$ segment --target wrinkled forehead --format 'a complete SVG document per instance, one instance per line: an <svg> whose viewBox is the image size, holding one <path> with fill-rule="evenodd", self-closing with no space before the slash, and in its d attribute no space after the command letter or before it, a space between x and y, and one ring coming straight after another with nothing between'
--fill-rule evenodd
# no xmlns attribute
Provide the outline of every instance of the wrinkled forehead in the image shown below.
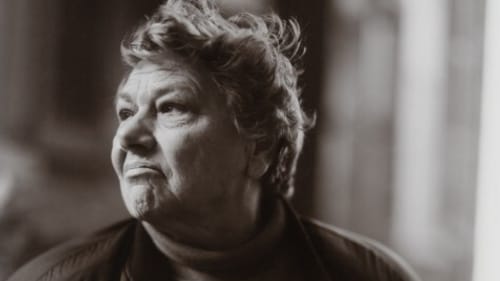
<svg viewBox="0 0 500 281"><path fill-rule="evenodd" d="M184 62L170 59L165 59L160 62L156 61L142 61L133 67L129 72L125 74L118 88L117 94L135 92L139 91L141 87L158 88L175 85L197 89L201 87L200 83L206 81L201 74L188 64Z"/></svg>

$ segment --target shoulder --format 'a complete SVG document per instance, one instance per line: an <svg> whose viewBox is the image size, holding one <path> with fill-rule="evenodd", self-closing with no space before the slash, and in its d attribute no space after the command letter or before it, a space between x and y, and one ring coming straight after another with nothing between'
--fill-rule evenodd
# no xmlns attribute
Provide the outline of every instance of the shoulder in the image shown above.
<svg viewBox="0 0 500 281"><path fill-rule="evenodd" d="M343 229L331 226L310 218L302 218L301 221L314 247L325 266L327 271L331 273L335 276L350 280L369 280L386 281L391 280L406 281L418 281L420 280L407 263L395 253L380 243L358 234L353 233Z"/></svg>
<svg viewBox="0 0 500 281"><path fill-rule="evenodd" d="M22 267L12 275L8 281L61 280L71 280L75 279L82 280L100 280L95 276L112 274L113 267L125 253L125 244L128 236L132 235L135 224L135 220L128 220L116 224L106 228L89 236L71 240L56 247L35 258Z"/></svg>

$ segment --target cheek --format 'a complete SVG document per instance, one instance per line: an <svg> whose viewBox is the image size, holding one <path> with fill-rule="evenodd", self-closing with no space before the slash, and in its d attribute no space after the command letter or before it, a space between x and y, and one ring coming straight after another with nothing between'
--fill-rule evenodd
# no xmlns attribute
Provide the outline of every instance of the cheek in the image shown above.
<svg viewBox="0 0 500 281"><path fill-rule="evenodd" d="M120 177L122 176L122 169L123 165L126 155L125 151L121 149L121 148L116 137L113 140L113 142L111 152L111 159L112 165L116 174Z"/></svg>
<svg viewBox="0 0 500 281"><path fill-rule="evenodd" d="M203 148L203 144L199 144L200 140L192 136L192 134L187 132L173 132L175 133L164 134L157 137L160 145L162 157L162 165L163 171L168 178L169 184L176 194L178 189L185 189L188 181L192 181L196 176L199 166L203 166L202 161L205 153Z"/></svg>
<svg viewBox="0 0 500 281"><path fill-rule="evenodd" d="M173 188L211 188L209 185L222 185L227 178L240 178L243 176L245 167L245 156L243 143L235 135L230 135L224 131L207 128L203 130L193 130L158 136L166 166L164 170L171 169Z"/></svg>

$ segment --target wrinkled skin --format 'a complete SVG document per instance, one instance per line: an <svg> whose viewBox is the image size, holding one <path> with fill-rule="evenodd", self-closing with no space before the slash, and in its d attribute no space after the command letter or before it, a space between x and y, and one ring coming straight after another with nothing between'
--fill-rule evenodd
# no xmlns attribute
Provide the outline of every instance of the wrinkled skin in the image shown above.
<svg viewBox="0 0 500 281"><path fill-rule="evenodd" d="M224 99L202 67L196 67L176 56L171 54L160 62L143 61L136 65L119 87L116 100L116 107L119 123L113 143L112 154L112 163L119 180L125 205L132 216L141 220L154 229L184 242L209 248L224 248L238 243L247 238L255 229L258 218L261 191L258 181L267 167L264 157L256 152L254 143L241 136L235 127Z"/></svg>

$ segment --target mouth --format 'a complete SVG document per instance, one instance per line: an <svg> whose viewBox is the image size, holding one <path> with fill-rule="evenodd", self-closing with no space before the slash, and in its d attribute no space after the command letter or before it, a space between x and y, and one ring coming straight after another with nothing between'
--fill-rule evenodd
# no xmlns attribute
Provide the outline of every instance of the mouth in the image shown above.
<svg viewBox="0 0 500 281"><path fill-rule="evenodd" d="M138 162L135 162L127 164L124 167L124 175L127 177L135 177L147 174L155 174L163 176L163 173L160 168L156 165L149 163Z"/></svg>

